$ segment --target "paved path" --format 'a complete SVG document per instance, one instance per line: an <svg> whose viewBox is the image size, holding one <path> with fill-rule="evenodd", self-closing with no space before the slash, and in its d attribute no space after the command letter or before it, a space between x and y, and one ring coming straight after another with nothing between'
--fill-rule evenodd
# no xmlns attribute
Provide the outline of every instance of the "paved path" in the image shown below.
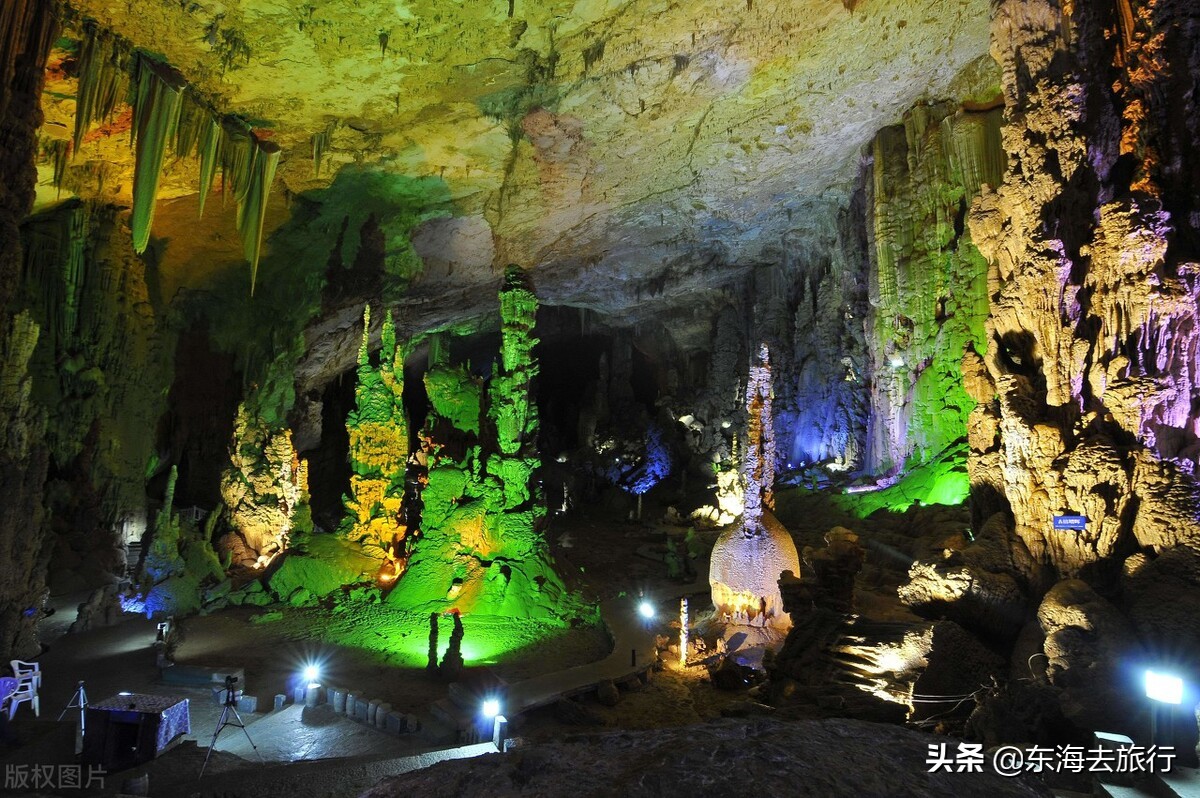
<svg viewBox="0 0 1200 798"><path fill-rule="evenodd" d="M368 756L259 766L249 771L243 767L220 773L209 771L201 781L191 773L153 774L150 780L151 795L161 798L180 798L184 796L207 798L320 798L324 796L343 798L359 794L386 778L429 767L440 762L497 753L496 747L490 742L438 750L429 750L406 756Z"/></svg>
<svg viewBox="0 0 1200 798"><path fill-rule="evenodd" d="M399 737L337 714L328 703L314 708L292 704L279 711L253 718L246 714L247 733L232 725L223 729L217 742L216 750L234 754L256 764L260 757L267 762L306 761L349 757L392 757L417 751L426 746L418 744L415 737ZM201 746L208 747L215 724L201 740L198 734ZM257 752L251 747L250 740L257 746Z"/></svg>

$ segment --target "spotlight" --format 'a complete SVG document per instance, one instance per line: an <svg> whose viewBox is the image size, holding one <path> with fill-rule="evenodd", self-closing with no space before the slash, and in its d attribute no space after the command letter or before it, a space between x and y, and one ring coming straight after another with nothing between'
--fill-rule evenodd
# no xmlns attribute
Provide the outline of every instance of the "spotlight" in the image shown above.
<svg viewBox="0 0 1200 798"><path fill-rule="evenodd" d="M900 368L904 366L904 361L902 357L896 356L892 356L889 361L891 368Z"/></svg>
<svg viewBox="0 0 1200 798"><path fill-rule="evenodd" d="M500 702L496 699L486 699L482 705L482 713L485 718L493 718L500 714Z"/></svg>
<svg viewBox="0 0 1200 798"><path fill-rule="evenodd" d="M655 614L655 610L652 604L647 601L642 601L638 607L639 614L644 618L649 619L653 618Z"/></svg>
<svg viewBox="0 0 1200 798"><path fill-rule="evenodd" d="M1179 677L1150 670L1145 671L1145 695L1151 700L1167 704L1177 705L1182 703L1183 695L1183 681Z"/></svg>
<svg viewBox="0 0 1200 798"><path fill-rule="evenodd" d="M317 683L320 677L320 668L316 665L311 664L304 667L303 672L303 677L306 682L310 684L314 684Z"/></svg>

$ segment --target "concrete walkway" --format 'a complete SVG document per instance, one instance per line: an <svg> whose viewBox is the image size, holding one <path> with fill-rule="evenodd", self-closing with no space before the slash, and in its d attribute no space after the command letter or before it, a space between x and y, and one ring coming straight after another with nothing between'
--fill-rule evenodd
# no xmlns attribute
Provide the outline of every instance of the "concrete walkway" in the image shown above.
<svg viewBox="0 0 1200 798"><path fill-rule="evenodd" d="M211 771L202 779L197 779L193 772L153 775L150 780L151 795L161 798L177 798L184 795L193 798L294 798L346 797L360 794L376 784L382 779L429 767L440 762L498 753L495 745L490 742L437 750L428 750L405 756L363 756L325 760L310 760L288 764L272 764L248 770L244 767L217 773Z"/></svg>
<svg viewBox="0 0 1200 798"><path fill-rule="evenodd" d="M214 750L236 755L253 763L264 761L274 763L354 757L394 757L421 749L414 739L397 737L339 715L327 704L310 708L292 703L279 711L252 718L249 714L242 716L247 723L247 733L233 726L223 728ZM206 748L211 739L214 725L200 744ZM251 739L257 751L251 745Z"/></svg>
<svg viewBox="0 0 1200 798"><path fill-rule="evenodd" d="M496 752L492 742L436 749L417 736L399 738L333 713L328 705L312 709L292 705L279 712L243 714L257 753L239 728L226 728L219 737L212 767L201 784L194 781L221 710L208 691L173 687L167 692L190 698L192 730L178 751L149 766L153 796L212 795L251 796L354 795L382 779L451 759L467 758ZM674 615L679 597L708 593L707 561L696 561L698 574L694 582L648 591L644 597L624 595L602 601L599 608L613 642L613 650L605 659L532 678L510 686L504 713L513 716L595 688L604 681L622 682L649 669L658 661L654 630L661 622L644 620L638 612L638 603L649 600L663 615ZM43 715L56 716L74 688L62 674L88 675L88 690L93 700L141 685L154 685L158 675L151 656L155 624L136 617L118 626L84 632L75 642L87 645L55 645L41 659L51 677L43 693ZM65 632L80 596L62 599L47 635L53 640Z"/></svg>

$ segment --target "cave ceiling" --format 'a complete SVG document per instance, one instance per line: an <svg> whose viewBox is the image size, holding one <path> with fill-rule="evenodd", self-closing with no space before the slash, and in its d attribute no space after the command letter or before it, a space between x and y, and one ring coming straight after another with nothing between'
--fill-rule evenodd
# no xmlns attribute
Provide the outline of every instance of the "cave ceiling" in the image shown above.
<svg viewBox="0 0 1200 798"><path fill-rule="evenodd" d="M408 186L423 221L410 236L431 277L422 311L431 318L469 311L476 293L485 304L506 262L532 268L545 301L627 314L654 301L681 304L719 291L751 266L779 261L784 249L802 250L828 233L831 210L843 206L870 138L923 98L968 98L981 86L988 44L988 0L743 0L739 2L568 2L404 0L70 0L77 20L90 19L173 64L220 112L236 114L283 147L267 232L288 218L287 198L321 194L349 204ZM196 166L170 163L160 188L154 235L168 242L162 259L184 273L179 284L240 258L232 223L195 216ZM97 192L128 203L132 166L126 137L117 123L92 134L74 160L103 159L116 165ZM69 70L51 71L46 102L47 130L70 130L74 102ZM318 173L313 158L314 135L327 140Z"/></svg>

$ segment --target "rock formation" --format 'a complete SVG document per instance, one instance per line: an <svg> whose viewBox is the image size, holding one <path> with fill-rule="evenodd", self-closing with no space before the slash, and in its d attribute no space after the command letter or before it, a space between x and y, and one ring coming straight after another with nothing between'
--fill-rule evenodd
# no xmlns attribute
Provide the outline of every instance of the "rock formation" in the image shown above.
<svg viewBox="0 0 1200 798"><path fill-rule="evenodd" d="M346 420L349 442L349 456L352 472L343 533L394 565L404 561L409 541L405 540L408 530L403 520L402 509L409 448L409 430L403 400L404 372L404 347L398 344L390 310L385 314L377 367L369 361L370 309L368 304L363 314L363 341L360 349L355 390L355 407Z"/></svg>
<svg viewBox="0 0 1200 798"><path fill-rule="evenodd" d="M1178 97L1180 76L1195 69L1199 45L1187 25L1186 3L1120 4L1137 10L1130 20L1083 3L1007 2L999 5L993 20L993 53L1002 66L1006 113L1002 134L1010 157L1003 185L984 195L968 216L973 238L989 262L990 315L988 319L987 394L972 417L972 480L981 501L991 494L1012 512L1016 531L1035 558L1049 560L1062 575L1074 576L1103 561L1119 561L1139 546L1156 551L1196 541L1197 496L1193 479L1195 424L1190 385L1196 369L1193 332L1198 297L1193 291L1196 191L1194 175L1195 144L1171 132L1168 106L1195 119L1196 108ZM1087 516L1085 531L1054 530L1054 515ZM1111 65L1118 71L1115 90L1099 76Z"/></svg>
<svg viewBox="0 0 1200 798"><path fill-rule="evenodd" d="M574 510L616 486L671 517L724 526L709 567L718 618L792 633L775 663L771 695L865 701L844 711L923 719L922 692L959 690L958 701L995 676L974 723L983 740L1005 727L1045 740L1049 722L1075 733L1142 722L1120 698L1112 663L1130 656L1200 662L1200 323L1200 21L1190 0L785 0L740 4L420 4L9 0L0 11L0 497L0 655L37 653L36 618L47 589L73 592L123 576L125 553L158 510L141 576L145 611L194 610L202 600L310 605L372 572L371 593L423 631L428 613L456 609L562 626L586 614L550 559L544 481ZM803 558L773 511L773 496L832 488L857 515L961 498L971 488L971 529L921 529L919 513L897 520L905 582L871 559L889 543L840 530ZM355 541L326 536L237 592L207 546L221 534L239 565L260 565L314 528L309 503ZM173 503L215 505L227 504L200 528L184 523ZM864 598L861 576L887 570L887 597ZM832 525L807 520L793 531L812 544ZM1060 704L1032 720L1010 704ZM624 515L632 501L614 491L605 510ZM358 543L391 560L383 572ZM875 603L885 618L852 617Z"/></svg>
<svg viewBox="0 0 1200 798"><path fill-rule="evenodd" d="M778 586L779 576L785 572L800 573L799 558L792 536L772 514L775 459L771 376L769 352L765 344L759 347L755 363L751 368L746 391L748 430L741 468L745 500L745 508L740 522L722 533L712 550L709 576L713 602L719 613L739 624L760 626L786 630L792 623L784 609Z"/></svg>

